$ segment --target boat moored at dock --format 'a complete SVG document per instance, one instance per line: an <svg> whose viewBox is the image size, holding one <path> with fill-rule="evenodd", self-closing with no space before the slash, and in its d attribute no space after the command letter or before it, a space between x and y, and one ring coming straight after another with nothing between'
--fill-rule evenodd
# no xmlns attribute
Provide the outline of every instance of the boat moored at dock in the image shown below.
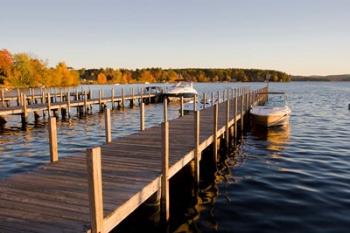
<svg viewBox="0 0 350 233"><path fill-rule="evenodd" d="M258 126L268 127L281 126L289 124L289 118L291 113L291 109L287 105L286 97L285 93L281 92L270 92L266 94L270 94L277 95L272 98L270 98L266 105L262 106L255 106L251 108L250 113L253 120L254 124Z"/></svg>
<svg viewBox="0 0 350 233"><path fill-rule="evenodd" d="M190 83L186 82L179 82L168 91L165 94L169 100L170 101L174 101L178 100L182 97L183 97L185 101L189 100L198 94L197 90L193 87L193 83L191 81Z"/></svg>

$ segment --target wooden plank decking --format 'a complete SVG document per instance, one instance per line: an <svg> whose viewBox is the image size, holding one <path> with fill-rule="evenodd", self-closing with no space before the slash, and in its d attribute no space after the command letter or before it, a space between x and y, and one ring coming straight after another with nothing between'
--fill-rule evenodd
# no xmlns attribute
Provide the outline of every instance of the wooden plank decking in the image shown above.
<svg viewBox="0 0 350 233"><path fill-rule="evenodd" d="M85 153L75 156L63 158L58 162L45 165L31 172L15 175L6 179L0 180L0 233L15 232L87 232L90 228L90 215L86 158ZM161 188L161 126L155 126L125 137L114 139L111 143L101 146L102 154L102 172L104 216L104 232L109 232L140 205ZM173 176L194 158L194 115L187 115L169 122L170 155L169 160L169 177ZM199 150L201 151L208 147L213 141L213 107L200 111L200 143ZM219 104L218 137L225 133L226 123L226 103ZM234 108L230 107L230 128L234 123ZM242 117L238 114L237 121Z"/></svg>

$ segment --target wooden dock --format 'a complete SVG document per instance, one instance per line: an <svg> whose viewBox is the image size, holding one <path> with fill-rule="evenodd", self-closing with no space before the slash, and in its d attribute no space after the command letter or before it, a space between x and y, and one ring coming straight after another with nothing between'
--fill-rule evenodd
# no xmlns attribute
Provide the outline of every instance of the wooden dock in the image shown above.
<svg viewBox="0 0 350 233"><path fill-rule="evenodd" d="M161 203L163 216L165 220L169 219L169 180L178 172L191 161L195 161L197 178L199 183L199 163L201 159L201 152L213 144L213 155L217 160L218 139L224 137L227 142L236 136L238 131L243 127L243 116L247 113L249 106L265 100L265 95L258 94L267 92L266 88L252 91L236 90L226 92L226 100L211 107L170 121L167 118L167 105L164 101L164 122L159 126L145 129L131 135L113 140L101 147L89 149L86 154L82 154L61 159L56 162L45 165L31 172L16 175L0 181L0 233L17 232L109 232L156 192L161 192ZM240 121L241 128L236 127Z"/></svg>
<svg viewBox="0 0 350 233"><path fill-rule="evenodd" d="M129 94L124 94L124 89L121 89L120 95L115 95L115 91L113 87L109 96L105 97L101 89L99 90L98 97L94 98L92 96L91 90L82 90L80 91L76 90L72 92L68 91L53 91L44 92L41 90L40 96L33 91L31 91L29 96L25 93L18 91L16 96L5 96L3 91L1 91L0 110L0 118L3 118L8 115L20 115L23 127L28 123L28 114L33 113L35 121L39 120L41 111L49 116L53 115L58 118L58 112L60 109L62 118L69 118L72 107L78 110L79 117L85 115L91 110L93 105L99 105L99 109L103 111L109 103L113 108L124 108L127 101L132 108L135 102L143 103L158 102L162 100L162 96L161 94L146 92L142 89L138 89L136 94L132 87ZM15 102L15 105L10 106L11 102Z"/></svg>

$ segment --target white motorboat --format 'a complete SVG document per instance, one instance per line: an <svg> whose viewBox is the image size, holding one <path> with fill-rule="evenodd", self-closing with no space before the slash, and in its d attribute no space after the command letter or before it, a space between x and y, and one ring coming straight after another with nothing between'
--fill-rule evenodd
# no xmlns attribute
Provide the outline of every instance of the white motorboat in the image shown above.
<svg viewBox="0 0 350 233"><path fill-rule="evenodd" d="M252 118L253 123L256 125L267 127L280 126L287 125L289 122L289 118L291 113L291 109L287 106L286 101L286 97L284 93L276 92L267 93L269 94L275 94L279 95L279 96L272 98L270 98L265 106L253 106L250 111ZM280 98L283 97L285 98Z"/></svg>
<svg viewBox="0 0 350 233"><path fill-rule="evenodd" d="M179 82L164 94L168 97L169 101L179 100L180 97L182 97L186 100L187 98L187 100L194 97L194 96L198 94L198 92L194 89L192 81L191 83L183 82Z"/></svg>

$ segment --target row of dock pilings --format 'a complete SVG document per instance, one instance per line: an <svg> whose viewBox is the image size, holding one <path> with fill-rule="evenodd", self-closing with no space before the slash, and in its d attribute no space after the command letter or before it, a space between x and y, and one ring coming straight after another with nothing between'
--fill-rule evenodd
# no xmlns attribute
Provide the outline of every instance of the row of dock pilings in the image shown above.
<svg viewBox="0 0 350 233"><path fill-rule="evenodd" d="M62 120L70 119L73 106L77 111L77 116L80 118L87 116L88 114L92 114L92 105L99 105L99 112L103 112L107 108L107 104L110 104L112 109L124 110L127 100L129 103L129 107L133 108L136 101L148 104L158 102L162 100L161 96L144 91L144 88L138 88L136 95L134 89L135 88L130 88L128 95L125 95L124 88L121 88L119 97L115 95L115 88L111 89L110 97L105 97L102 89L98 90L98 97L93 98L93 94L91 89L85 90L78 90L72 91L69 89L62 89L61 87L60 92L51 93L51 90L40 89L40 95L33 90L35 89L30 89L30 96L23 92L17 89L17 96L5 96L3 88L1 91L0 118L0 129L4 129L6 122L4 114L11 115L21 115L21 121L22 129L27 129L29 113L33 112L34 123L35 127L39 123L41 116L44 118L53 116L57 118L59 117L59 111ZM16 101L18 106L16 107L10 105L11 101Z"/></svg>
<svg viewBox="0 0 350 233"><path fill-rule="evenodd" d="M225 103L225 129L223 134L218 127L219 113L219 103L214 101L214 94L211 95L212 101L212 149L211 153L214 166L216 170L219 162L219 150L221 146L227 149L237 142L244 129L245 119L249 110L250 106L266 101L267 88L261 89L252 91L247 89L240 89L226 90L223 94L223 100ZM104 232L103 199L102 188L101 153L100 147L87 149L88 176L91 223L91 232ZM169 134L168 103L166 98L163 101L163 119L161 125L161 184L160 195L157 192L155 195L160 196L160 215L161 222L166 228L170 218L169 165L169 158L170 154L169 145ZM200 164L204 150L200 150L200 126L201 112L197 105L197 97L194 97L193 127L194 131L193 142L193 158L190 164L193 169L193 176L195 192L199 190L201 178ZM110 132L110 123L109 110L105 112L106 125L106 143L111 142L111 136L107 131ZM180 116L183 116L183 99L181 99L180 106ZM140 124L140 130L144 130L144 122ZM141 105L140 115L143 115L143 105ZM233 109L233 117L230 111L231 106ZM202 99L206 100L206 94L204 94ZM217 93L217 97L220 97L220 93ZM144 118L140 117L140 123ZM220 143L223 139L225 143Z"/></svg>

